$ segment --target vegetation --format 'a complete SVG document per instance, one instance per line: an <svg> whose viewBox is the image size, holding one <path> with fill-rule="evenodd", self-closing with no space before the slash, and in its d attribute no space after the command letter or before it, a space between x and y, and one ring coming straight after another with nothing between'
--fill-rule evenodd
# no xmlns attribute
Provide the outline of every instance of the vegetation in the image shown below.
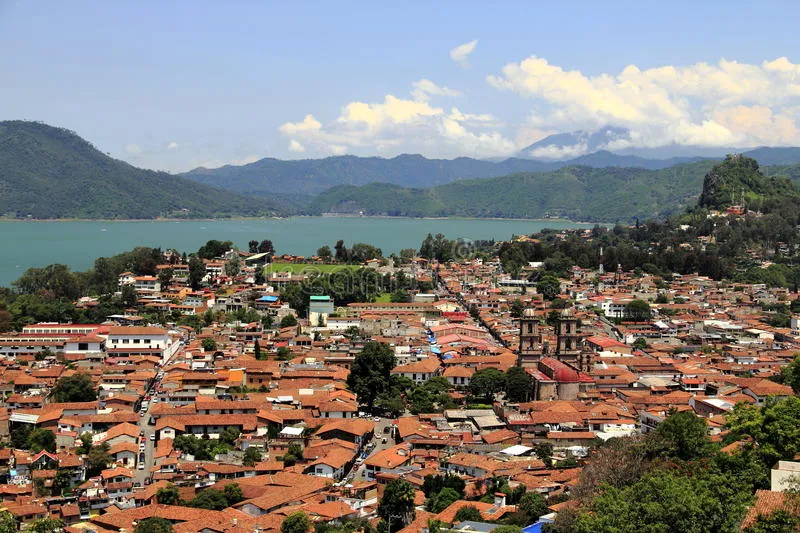
<svg viewBox="0 0 800 533"><path fill-rule="evenodd" d="M388 345L370 340L364 347L361 352L357 354L351 366L347 381L348 387L357 395L359 403L371 409L375 406L377 399L390 391L391 383L391 377L390 372L396 363L394 353Z"/></svg>
<svg viewBox="0 0 800 533"><path fill-rule="evenodd" d="M91 379L87 374L79 373L71 376L63 377L58 380L55 385L52 392L52 397L55 402L89 402L97 400L97 392Z"/></svg>
<svg viewBox="0 0 800 533"><path fill-rule="evenodd" d="M281 525L281 533L309 533L312 528L312 523L308 516L304 512L300 511L291 514L285 518Z"/></svg>
<svg viewBox="0 0 800 533"><path fill-rule="evenodd" d="M151 517L140 520L137 524L134 533L173 533L173 528L171 523L169 520L159 517Z"/></svg>
<svg viewBox="0 0 800 533"><path fill-rule="evenodd" d="M415 489L409 482L402 479L394 479L387 484L384 492L378 506L378 514L381 519L389 524L389 533L393 533L401 529L413 520L414 516L414 497Z"/></svg>
<svg viewBox="0 0 800 533"><path fill-rule="evenodd" d="M160 217L192 218L240 215L260 216L283 212L273 200L249 198L194 182L185 178L161 172L140 169L105 155L73 132L36 122L0 121L0 181L3 193L0 197L0 213L17 217L31 217L41 219L64 218L148 219Z"/></svg>

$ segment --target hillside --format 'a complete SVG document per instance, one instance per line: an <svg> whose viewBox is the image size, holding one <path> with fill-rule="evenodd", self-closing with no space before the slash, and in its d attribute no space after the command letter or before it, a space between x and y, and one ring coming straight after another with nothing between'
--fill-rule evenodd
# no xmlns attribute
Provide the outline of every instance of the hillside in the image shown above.
<svg viewBox="0 0 800 533"><path fill-rule="evenodd" d="M166 173L140 169L105 155L73 132L39 123L22 121L0 121L0 215L46 219L63 218L149 219L160 217L190 217L194 218L239 215L268 215L279 211L268 200L250 199Z"/></svg>
<svg viewBox="0 0 800 533"><path fill-rule="evenodd" d="M581 165L595 167L607 167L614 166L658 169L693 160L689 158L662 160L618 155L604 150L567 161L542 161L527 159L512 158L497 162L463 158L450 160L428 159L420 155L402 155L389 159L373 157L340 156L314 160L282 160L267 158L243 166L226 166L216 169L198 168L183 175L189 179L235 192L265 196L276 194L318 194L332 187L343 185L359 186L377 182L415 188L431 187L465 179L488 178L522 172L552 171L568 166Z"/></svg>
<svg viewBox="0 0 800 533"><path fill-rule="evenodd" d="M596 168L576 166L540 173L519 173L497 178L460 181L427 189L408 189L389 184L370 184L362 187L344 186L334 188L317 197L310 207L311 211L396 216L444 216L534 218L559 216L579 220L604 222L625 221L670 215L694 204L702 188L703 177L716 163L710 160L676 165L667 169L651 170L636 168Z"/></svg>
<svg viewBox="0 0 800 533"><path fill-rule="evenodd" d="M765 175L759 168L759 164L755 159L741 155L729 155L706 174L703 181L703 188L697 204L701 207L719 209L734 205L744 204L753 210L759 210L771 203L800 200L800 195L796 186L789 177ZM770 172L785 172L791 175L798 165L770 168Z"/></svg>

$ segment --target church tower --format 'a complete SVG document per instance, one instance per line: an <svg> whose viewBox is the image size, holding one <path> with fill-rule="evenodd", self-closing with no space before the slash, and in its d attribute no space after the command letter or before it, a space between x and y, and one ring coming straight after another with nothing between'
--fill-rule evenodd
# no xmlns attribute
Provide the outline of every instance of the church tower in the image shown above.
<svg viewBox="0 0 800 533"><path fill-rule="evenodd" d="M535 311L531 308L526 308L520 320L520 339L518 357L518 365L524 367L533 367L542 358L542 334L539 328L539 322L535 315Z"/></svg>
<svg viewBox="0 0 800 533"><path fill-rule="evenodd" d="M580 337L578 333L578 320L571 309L566 309L561 312L556 324L557 343L556 354L556 359L563 362L578 366L580 363L581 356Z"/></svg>

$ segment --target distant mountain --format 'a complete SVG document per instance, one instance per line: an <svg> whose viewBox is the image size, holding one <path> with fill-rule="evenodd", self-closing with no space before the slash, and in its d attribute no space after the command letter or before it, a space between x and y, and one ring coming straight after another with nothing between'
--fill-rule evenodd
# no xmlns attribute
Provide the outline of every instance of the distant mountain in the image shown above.
<svg viewBox="0 0 800 533"><path fill-rule="evenodd" d="M630 130L623 128L610 126L593 131L577 131L569 133L559 133L548 136L526 147L518 153L518 157L551 160L561 160L570 159L576 156L593 152L604 149L611 143L615 141L630 139Z"/></svg>
<svg viewBox="0 0 800 533"><path fill-rule="evenodd" d="M618 167L600 168L572 166L546 172L514 174L497 178L459 181L427 189L404 188L389 184L371 184L360 187L348 186L336 187L317 197L308 209L315 212L344 213L360 213L371 215L443 217L447 216L521 218L564 217L576 220L603 222L627 221L667 216L694 205L702 189L703 177L716 163L712 160L704 160L657 170Z"/></svg>
<svg viewBox="0 0 800 533"><path fill-rule="evenodd" d="M514 173L550 171L573 165L600 167L620 166L659 169L681 163L693 161L698 158L678 158L662 160L646 159L633 156L621 156L604 150L565 161L541 161L528 159L512 158L497 162L464 158L450 160L428 159L420 155L402 155L389 159L373 157L341 156L315 160L282 160L267 158L242 166L226 166L216 169L198 168L183 175L189 179L239 193L263 196L272 196L276 194L307 195L318 194L332 187L343 185L359 186L377 182L416 188L432 187L464 179L490 178Z"/></svg>
<svg viewBox="0 0 800 533"><path fill-rule="evenodd" d="M209 217L239 215L266 215L281 212L270 200L248 198L166 173L140 169L107 156L72 131L35 122L0 121L0 216L29 217L45 219L64 218L150 219L160 217Z"/></svg>

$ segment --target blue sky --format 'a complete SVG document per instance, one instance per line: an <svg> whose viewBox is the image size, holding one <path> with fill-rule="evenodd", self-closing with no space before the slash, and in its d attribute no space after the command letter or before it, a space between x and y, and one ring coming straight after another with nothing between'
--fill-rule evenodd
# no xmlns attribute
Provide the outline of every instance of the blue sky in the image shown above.
<svg viewBox="0 0 800 533"><path fill-rule="evenodd" d="M0 118L38 120L73 129L103 150L140 166L177 171L251 161L262 157L303 158L345 153L388 156L412 151L435 157L498 157L510 155L549 133L618 125L631 129L631 137L607 148L654 147L672 143L714 146L800 145L800 69L793 56L800 47L796 29L800 6L795 2L432 2L150 2L33 2L0 0ZM577 155L582 147L572 147L575 153L539 153L540 157Z"/></svg>

